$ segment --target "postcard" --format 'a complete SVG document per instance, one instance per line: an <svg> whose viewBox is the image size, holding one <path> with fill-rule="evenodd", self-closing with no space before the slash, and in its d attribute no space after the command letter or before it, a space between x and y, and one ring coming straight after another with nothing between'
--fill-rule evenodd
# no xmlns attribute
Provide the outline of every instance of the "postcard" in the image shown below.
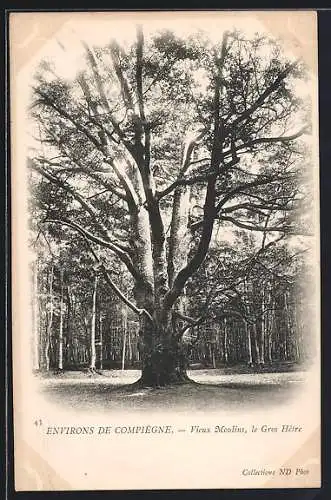
<svg viewBox="0 0 331 500"><path fill-rule="evenodd" d="M320 440L320 316L317 16L314 11L261 11L11 12L9 16L12 233L12 311L15 490L20 491L284 488L320 487L321 479Z"/></svg>

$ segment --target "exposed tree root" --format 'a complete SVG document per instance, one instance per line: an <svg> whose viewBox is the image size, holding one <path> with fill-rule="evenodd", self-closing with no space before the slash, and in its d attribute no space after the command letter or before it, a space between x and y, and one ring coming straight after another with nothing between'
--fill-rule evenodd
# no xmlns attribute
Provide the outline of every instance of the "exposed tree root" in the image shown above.
<svg viewBox="0 0 331 500"><path fill-rule="evenodd" d="M89 376L98 375L102 375L102 373L100 371L93 367L89 367L87 370L88 377Z"/></svg>
<svg viewBox="0 0 331 500"><path fill-rule="evenodd" d="M55 369L53 373L55 374L53 375L64 375L65 371L62 367L62 369L58 368L56 369Z"/></svg>

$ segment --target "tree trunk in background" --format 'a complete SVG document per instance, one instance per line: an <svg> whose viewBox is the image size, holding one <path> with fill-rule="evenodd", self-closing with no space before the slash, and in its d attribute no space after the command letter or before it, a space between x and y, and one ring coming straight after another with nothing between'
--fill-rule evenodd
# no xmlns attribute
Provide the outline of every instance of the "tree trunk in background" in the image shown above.
<svg viewBox="0 0 331 500"><path fill-rule="evenodd" d="M33 314L32 322L33 331L32 352L33 370L39 370L40 366L39 347L40 338L39 317L39 300L38 281L38 277L39 269L38 260L36 260L33 265L33 285L32 292Z"/></svg>
<svg viewBox="0 0 331 500"><path fill-rule="evenodd" d="M74 327L73 323L74 319L74 300L69 283L68 282L66 286L67 308L67 329L66 327L67 335L67 340L66 361L67 365L75 364L75 360L73 350L73 335Z"/></svg>
<svg viewBox="0 0 331 500"><path fill-rule="evenodd" d="M300 316L298 309L298 305L296 302L296 305L293 310L294 316L293 318L295 331L296 346L297 360L301 362L304 355L302 332L300 326L301 321L300 320L299 316Z"/></svg>
<svg viewBox="0 0 331 500"><path fill-rule="evenodd" d="M216 368L215 351L215 345L214 343L210 343L209 345L210 357L212 365L212 368Z"/></svg>
<svg viewBox="0 0 331 500"><path fill-rule="evenodd" d="M132 364L133 356L132 341L131 330L132 329L128 328L128 359L130 363L131 364Z"/></svg>
<svg viewBox="0 0 331 500"><path fill-rule="evenodd" d="M99 367L101 371L103 368L103 322L101 314L99 320L99 325L100 343L99 362Z"/></svg>
<svg viewBox="0 0 331 500"><path fill-rule="evenodd" d="M275 302L272 297L271 292L271 288L268 293L268 307L269 309L267 315L268 320L267 337L267 359L269 363L273 363L273 354L272 350L273 344L273 340L274 318L274 314Z"/></svg>
<svg viewBox="0 0 331 500"><path fill-rule="evenodd" d="M287 310L287 305L286 292L284 292L283 299L282 321L283 331L283 340L282 338L283 346L283 360L286 361L288 360L288 326L287 315L288 317Z"/></svg>
<svg viewBox="0 0 331 500"><path fill-rule="evenodd" d="M260 345L260 362L263 366L265 362L265 332L266 328L265 309L265 295L264 284L262 284L261 299L261 323L260 321L261 326Z"/></svg>
<svg viewBox="0 0 331 500"><path fill-rule="evenodd" d="M46 336L45 349L46 371L49 371L50 367L50 345L52 329L54 309L53 296L53 288L54 272L54 268L52 265L51 269L50 274L48 278L49 282L49 312L47 325Z"/></svg>
<svg viewBox="0 0 331 500"><path fill-rule="evenodd" d="M288 339L289 339L291 343L295 348L296 346L296 340L295 335L293 329L293 324L291 316L291 311L289 305L289 293L287 290L284 295L285 322L287 335L286 334L287 355L289 354L288 351ZM291 356L292 358L293 354L291 351Z"/></svg>
<svg viewBox="0 0 331 500"><path fill-rule="evenodd" d="M122 355L121 365L121 369L124 370L125 368L125 364L126 348L127 330L128 329L124 329L123 338Z"/></svg>
<svg viewBox="0 0 331 500"><path fill-rule="evenodd" d="M247 341L248 360L248 365L253 367L252 347L252 345L251 334L250 329L246 321L244 323L245 327L244 325Z"/></svg>
<svg viewBox="0 0 331 500"><path fill-rule="evenodd" d="M60 287L61 291L60 292L60 315L59 336L59 341L58 362L58 368L59 370L63 370L63 334L64 312L64 293L63 276L64 272L61 268L60 275Z"/></svg>
<svg viewBox="0 0 331 500"><path fill-rule="evenodd" d="M124 371L125 367L126 347L127 341L128 319L128 311L126 305L123 305L121 314L122 316L122 352L121 369Z"/></svg>
<svg viewBox="0 0 331 500"><path fill-rule="evenodd" d="M253 349L254 356L253 357L256 364L260 365L261 361L260 356L259 344L258 340L257 329L255 320L254 320L251 326L251 330Z"/></svg>
<svg viewBox="0 0 331 500"><path fill-rule="evenodd" d="M95 276L94 280L93 299L92 307L91 330L91 337L90 344L91 342L90 353L91 351L90 360L90 367L89 367L91 371L95 371L96 369L96 315L97 293L98 277L96 273Z"/></svg>
<svg viewBox="0 0 331 500"><path fill-rule="evenodd" d="M224 360L225 364L228 364L228 335L227 324L227 320L228 319L224 318Z"/></svg>

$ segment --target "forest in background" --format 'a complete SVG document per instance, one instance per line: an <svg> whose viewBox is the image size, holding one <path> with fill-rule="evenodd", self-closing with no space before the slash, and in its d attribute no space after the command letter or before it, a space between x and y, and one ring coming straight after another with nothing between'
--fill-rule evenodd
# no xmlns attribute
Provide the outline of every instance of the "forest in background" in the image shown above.
<svg viewBox="0 0 331 500"><path fill-rule="evenodd" d="M185 330L184 339L188 368L216 368L243 365L258 370L264 367L274 371L281 363L298 364L298 368L313 357L310 341L309 319L314 315L314 303L309 303L305 283L312 279L305 264L306 251L290 252L283 246L258 254L254 253L254 245L251 241L251 255L242 260L242 251L226 246L215 249L204 265L201 274L188 286L184 313L201 315L201 322ZM88 252L83 246L78 248L68 241L66 245L49 241L47 236L41 234L37 237L47 243L43 248L44 254L33 263L32 270L33 323L34 327L33 344L34 369L44 371L99 369L136 369L141 367L141 353L139 343L139 323L128 307L110 290L98 268L94 268ZM128 289L128 283L122 268L114 271L122 289ZM245 239L248 250L249 240L240 230L237 235L238 241ZM224 278L225 265L228 269Z"/></svg>

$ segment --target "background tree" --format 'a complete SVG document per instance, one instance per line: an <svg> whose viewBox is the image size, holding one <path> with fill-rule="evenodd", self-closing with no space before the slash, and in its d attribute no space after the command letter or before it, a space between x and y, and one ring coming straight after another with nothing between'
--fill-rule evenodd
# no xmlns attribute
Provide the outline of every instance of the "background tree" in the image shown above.
<svg viewBox="0 0 331 500"><path fill-rule="evenodd" d="M232 226L261 234L263 248L279 237L298 232L296 212L301 198L299 175L309 155L303 136L308 133L309 108L296 95L297 82L306 75L302 62L288 60L278 43L259 34L249 39L239 32L224 33L219 43L212 44L202 33L183 39L167 31L144 38L142 27L138 27L136 41L124 48L114 39L105 47L92 47L81 40L86 64L72 81L57 76L56 65L46 60L40 66L33 89L32 117L38 125L40 148L31 154L29 165L38 176L45 192L39 193L40 199L49 198L42 208L42 221L60 234L64 232L77 242L77 249L88 248L109 287L139 319L142 372L141 383L148 386L163 385L187 380L183 334L194 320L183 313L189 280L200 270L208 253L222 237L222 228ZM122 290L110 264L115 257L133 284L132 291ZM70 52L70 47L63 47L63 58ZM255 295L254 287L244 293Z"/></svg>

